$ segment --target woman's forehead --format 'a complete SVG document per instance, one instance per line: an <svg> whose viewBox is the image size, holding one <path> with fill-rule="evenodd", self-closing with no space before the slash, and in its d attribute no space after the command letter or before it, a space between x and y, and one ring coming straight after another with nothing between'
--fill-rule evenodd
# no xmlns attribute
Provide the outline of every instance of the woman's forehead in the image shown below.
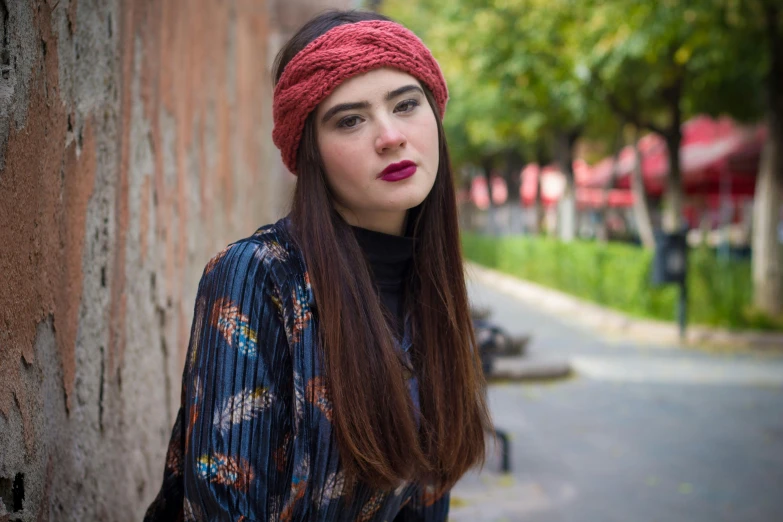
<svg viewBox="0 0 783 522"><path fill-rule="evenodd" d="M334 104L351 103L366 101L372 103L384 101L389 93L406 85L415 85L420 86L420 81L411 75L393 68L379 68L353 77L340 84L330 95L323 100L319 106L319 112Z"/></svg>

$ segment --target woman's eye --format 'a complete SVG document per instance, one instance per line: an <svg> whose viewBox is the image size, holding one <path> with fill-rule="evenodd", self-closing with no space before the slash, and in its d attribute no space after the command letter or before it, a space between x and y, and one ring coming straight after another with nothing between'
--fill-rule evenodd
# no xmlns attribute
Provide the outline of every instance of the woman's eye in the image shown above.
<svg viewBox="0 0 783 522"><path fill-rule="evenodd" d="M416 108L419 104L418 101L412 99L404 101L397 105L395 109L399 112L410 112Z"/></svg>
<svg viewBox="0 0 783 522"><path fill-rule="evenodd" d="M338 127L351 128L356 126L359 122L360 118L357 116L350 116L339 120Z"/></svg>

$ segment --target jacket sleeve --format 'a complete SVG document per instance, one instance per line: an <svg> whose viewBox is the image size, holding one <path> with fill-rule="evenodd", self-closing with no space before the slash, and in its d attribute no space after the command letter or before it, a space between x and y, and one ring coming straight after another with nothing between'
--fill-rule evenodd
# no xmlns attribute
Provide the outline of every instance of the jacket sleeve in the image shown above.
<svg viewBox="0 0 783 522"><path fill-rule="evenodd" d="M206 267L198 289L195 312L183 377L183 433L184 520L275 520L290 495L292 479L292 369L287 337L283 323L280 296L275 270L279 264L262 243L249 241L234 244L213 258Z"/></svg>
<svg viewBox="0 0 783 522"><path fill-rule="evenodd" d="M408 503L404 505L392 522L445 522L448 518L450 499L450 492L448 491L440 495L437 494L432 486L420 486L413 495Z"/></svg>

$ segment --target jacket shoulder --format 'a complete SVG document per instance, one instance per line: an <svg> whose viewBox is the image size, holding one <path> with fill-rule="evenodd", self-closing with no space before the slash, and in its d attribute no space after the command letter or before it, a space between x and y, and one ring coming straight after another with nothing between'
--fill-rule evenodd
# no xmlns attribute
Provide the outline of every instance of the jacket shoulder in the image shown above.
<svg viewBox="0 0 783 522"><path fill-rule="evenodd" d="M205 267L203 277L216 273L229 274L239 272L251 272L257 276L263 274L263 279L271 279L278 291L288 287L294 282L308 280L301 253L287 231L287 220L283 219L273 224L266 225L259 228L251 235L230 244L211 258Z"/></svg>

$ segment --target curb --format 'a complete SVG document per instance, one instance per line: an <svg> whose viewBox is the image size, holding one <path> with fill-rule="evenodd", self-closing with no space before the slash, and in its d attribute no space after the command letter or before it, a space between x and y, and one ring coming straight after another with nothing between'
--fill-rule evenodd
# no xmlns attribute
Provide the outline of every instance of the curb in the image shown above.
<svg viewBox="0 0 783 522"><path fill-rule="evenodd" d="M556 379L562 379L570 376L572 372L572 368L568 362L564 360L539 360L526 357L516 356L518 357L496 357L493 368L491 372L487 377L489 381L532 381Z"/></svg>
<svg viewBox="0 0 783 522"><path fill-rule="evenodd" d="M538 309L566 317L598 332L618 334L633 340L648 342L653 339L656 344L675 346L680 346L684 343L680 340L678 327L675 323L636 318L578 298L562 292L548 288L484 267L472 262L465 262L467 277L486 284L496 290L519 299L533 305ZM735 331L694 325L687 328L684 344L693 345L783 351L783 334L752 331Z"/></svg>

